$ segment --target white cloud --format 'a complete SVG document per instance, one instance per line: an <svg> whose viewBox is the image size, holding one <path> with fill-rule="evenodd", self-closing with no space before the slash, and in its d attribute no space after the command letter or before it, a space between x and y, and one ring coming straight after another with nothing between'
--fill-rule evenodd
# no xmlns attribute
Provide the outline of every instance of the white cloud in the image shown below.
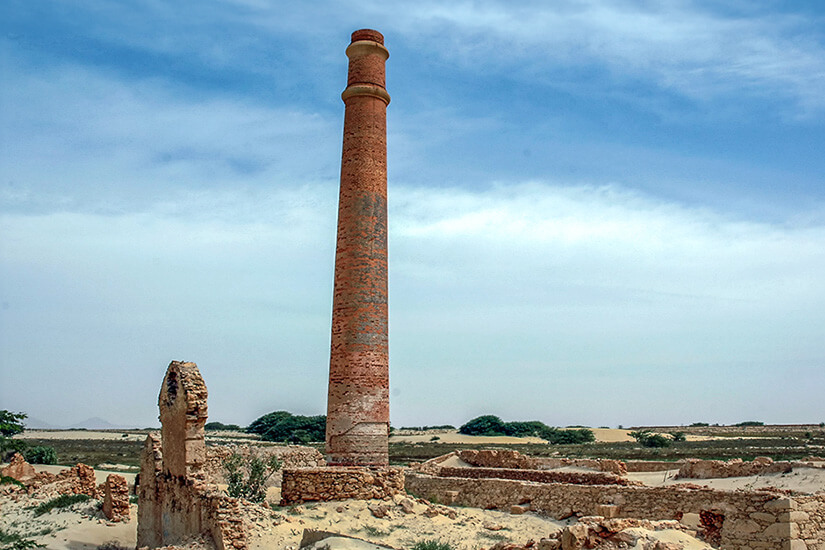
<svg viewBox="0 0 825 550"><path fill-rule="evenodd" d="M681 421L698 402L713 421L741 419L755 402L766 420L810 420L817 402L793 397L822 387L821 365L825 303L825 225L791 226L748 223L667 203L617 187L566 187L533 182L501 185L485 191L391 188L390 222L391 350L394 418L400 423L465 421L474 412L496 412L510 418L534 417L556 422ZM3 364L51 365L54 384L90 383L96 375L123 384L134 367L145 373L131 403L112 404L110 416L149 409L159 380L150 377L171 359L194 359L207 371L214 417L244 423L273 407L320 413L324 408L336 197L327 186L281 187L253 199L206 192L168 210L113 216L89 214L4 215L0 270L3 275ZM625 393L658 378L682 384L681 404L659 402L653 392L628 413ZM601 395L594 411L575 393L542 398L558 384L615 389ZM12 372L12 385L42 384L42 368ZM715 385L738 389L717 402L700 381L712 379ZM797 382L782 379L782 390L771 393L778 373L795 368Z"/></svg>
<svg viewBox="0 0 825 550"><path fill-rule="evenodd" d="M546 78L548 84L555 79L548 75L542 77L542 68L550 61L575 67L596 62L604 65L616 75L648 81L694 98L707 99L720 94L753 94L765 97L777 96L793 99L801 113L821 110L825 105L821 91L825 85L825 53L818 24L795 14L754 12L749 16L725 16L700 7L689 1L658 3L628 1L607 3L594 0L516 5L497 1L436 3L423 1L407 5L407 17L391 21L391 25L412 36L421 35L420 46L431 45L439 55L468 64L484 63L517 74L524 72L530 80Z"/></svg>

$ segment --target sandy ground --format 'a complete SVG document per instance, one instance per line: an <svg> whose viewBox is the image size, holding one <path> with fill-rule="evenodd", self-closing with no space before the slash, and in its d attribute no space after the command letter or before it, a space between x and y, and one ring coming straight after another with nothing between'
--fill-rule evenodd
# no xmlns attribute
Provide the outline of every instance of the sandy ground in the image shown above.
<svg viewBox="0 0 825 550"><path fill-rule="evenodd" d="M779 473L755 476L714 479L676 479L677 470L671 470L664 472L644 472L627 474L628 478L640 481L646 485L653 486L665 486L683 483L689 483L721 490L757 490L763 488L774 488L791 490L803 493L811 494L819 492L825 492L825 469L819 468L794 468L791 472L783 474Z"/></svg>
<svg viewBox="0 0 825 550"><path fill-rule="evenodd" d="M461 434L456 431L451 432L429 433L410 435L390 435L390 442L397 443L435 443L480 445L489 444L513 444L546 443L546 441L536 437L528 437L522 438L503 436L472 436ZM628 430L603 428L590 428L598 442L615 442L634 441ZM719 439L719 437L687 435L687 440L692 441ZM433 440L433 436L439 439Z"/></svg>

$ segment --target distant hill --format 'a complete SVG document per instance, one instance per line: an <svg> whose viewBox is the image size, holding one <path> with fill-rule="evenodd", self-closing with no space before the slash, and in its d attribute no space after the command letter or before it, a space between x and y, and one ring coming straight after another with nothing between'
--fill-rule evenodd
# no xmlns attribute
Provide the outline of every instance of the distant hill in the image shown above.
<svg viewBox="0 0 825 550"><path fill-rule="evenodd" d="M96 430L119 429L125 428L122 426L113 424L104 419L97 417L93 417L66 427L69 429L83 429Z"/></svg>

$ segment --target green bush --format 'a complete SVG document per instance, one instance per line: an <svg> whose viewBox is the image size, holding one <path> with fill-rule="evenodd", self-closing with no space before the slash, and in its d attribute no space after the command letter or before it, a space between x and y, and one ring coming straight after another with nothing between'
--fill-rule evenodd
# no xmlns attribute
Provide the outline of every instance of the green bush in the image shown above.
<svg viewBox="0 0 825 550"><path fill-rule="evenodd" d="M25 448L24 455L25 460L31 464L35 464L52 465L57 464L57 454L54 448L49 446L34 446L26 449Z"/></svg>
<svg viewBox="0 0 825 550"><path fill-rule="evenodd" d="M586 428L578 429L566 429L548 428L539 432L538 436L546 440L551 444L578 444L591 442L595 441L595 436L592 430Z"/></svg>
<svg viewBox="0 0 825 550"><path fill-rule="evenodd" d="M84 502L90 500L90 496L83 494L64 494L59 496L41 504L35 508L34 513L35 517L42 515L49 512L54 509L67 507L80 502Z"/></svg>
<svg viewBox="0 0 825 550"><path fill-rule="evenodd" d="M233 424L224 424L220 422L209 422L204 425L204 429L208 431L244 431L239 425Z"/></svg>
<svg viewBox="0 0 825 550"><path fill-rule="evenodd" d="M487 436L492 436L505 435L504 428L504 423L498 416L490 415L483 415L469 421L459 428L459 432L466 435Z"/></svg>
<svg viewBox="0 0 825 550"><path fill-rule="evenodd" d="M736 424L733 426L740 427L747 427L764 426L764 422L758 421L745 421Z"/></svg>
<svg viewBox="0 0 825 550"><path fill-rule="evenodd" d="M20 486L18 487L25 487L25 484L14 478L9 476L0 476L0 485L7 484Z"/></svg>
<svg viewBox="0 0 825 550"><path fill-rule="evenodd" d="M412 550L455 550L453 546L448 543L435 540L424 540L416 543L412 548Z"/></svg>
<svg viewBox="0 0 825 550"><path fill-rule="evenodd" d="M550 427L539 421L524 421L504 422L499 417L492 415L485 415L470 420L459 428L460 433L468 435L495 436L503 435L517 437L538 437L546 440L551 444L577 444L595 441L595 436L592 430L586 428L576 429L561 429Z"/></svg>
<svg viewBox="0 0 825 550"><path fill-rule="evenodd" d="M671 438L659 434L655 434L648 430L642 430L630 432L630 436L632 437L644 447L653 448L662 448L669 447L672 441Z"/></svg>
<svg viewBox="0 0 825 550"><path fill-rule="evenodd" d="M266 482L282 465L277 456L271 455L265 460L255 456L247 458L235 453L228 458L224 464L224 469L227 476L228 487L227 491L230 497L240 498L259 503L264 501L266 496Z"/></svg>
<svg viewBox="0 0 825 550"><path fill-rule="evenodd" d="M0 529L0 550L26 550L34 548L42 548L46 545L35 543L33 540L24 538L15 533L7 533Z"/></svg>
<svg viewBox="0 0 825 550"><path fill-rule="evenodd" d="M325 440L326 416L322 415L314 416L309 416L294 415L286 411L276 411L263 416L257 419L247 428L247 432L259 434L263 440L293 443L305 443Z"/></svg>
<svg viewBox="0 0 825 550"><path fill-rule="evenodd" d="M683 442L687 440L685 432L679 432L681 431L677 432L669 432L669 434L672 438L673 443L674 442Z"/></svg>

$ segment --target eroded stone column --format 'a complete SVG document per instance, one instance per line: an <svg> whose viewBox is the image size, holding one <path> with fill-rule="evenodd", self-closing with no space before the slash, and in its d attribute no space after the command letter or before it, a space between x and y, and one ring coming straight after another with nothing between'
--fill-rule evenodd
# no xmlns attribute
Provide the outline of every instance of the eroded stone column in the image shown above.
<svg viewBox="0 0 825 550"><path fill-rule="evenodd" d="M347 88L342 94L345 110L332 319L331 350L326 436L327 460L329 464L356 465L388 465L389 395L388 328L386 111L390 98L385 88L385 63L389 55L380 32L364 29L353 32L347 52L349 63Z"/></svg>

